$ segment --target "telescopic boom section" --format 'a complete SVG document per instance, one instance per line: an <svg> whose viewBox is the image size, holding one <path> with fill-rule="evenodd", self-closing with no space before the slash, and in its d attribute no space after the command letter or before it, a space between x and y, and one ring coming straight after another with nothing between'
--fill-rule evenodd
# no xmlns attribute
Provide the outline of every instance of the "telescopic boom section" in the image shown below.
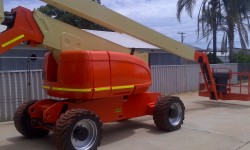
<svg viewBox="0 0 250 150"><path fill-rule="evenodd" d="M4 11L3 4L3 0L0 0L0 25L4 20Z"/></svg>
<svg viewBox="0 0 250 150"><path fill-rule="evenodd" d="M151 44L169 52L189 60L194 60L194 56L195 50L192 48L174 40L163 35L151 29L140 24L109 9L91 0L40 0L42 1L61 9L62 9L76 15L89 20L117 32L125 33L129 35Z"/></svg>

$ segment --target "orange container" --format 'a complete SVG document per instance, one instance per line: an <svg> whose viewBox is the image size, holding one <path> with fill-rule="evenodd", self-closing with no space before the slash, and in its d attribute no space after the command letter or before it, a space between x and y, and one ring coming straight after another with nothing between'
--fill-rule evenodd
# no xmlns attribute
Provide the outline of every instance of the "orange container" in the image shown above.
<svg viewBox="0 0 250 150"><path fill-rule="evenodd" d="M138 58L131 55L121 53L104 51L81 51L74 50L70 51L62 51L60 59L57 64L50 52L45 55L43 70L43 74L44 82L43 88L47 90L48 95L57 97L75 99L82 99L86 100L102 98L116 96L122 96L143 93L150 87L151 83L151 75L150 70L147 64Z"/></svg>

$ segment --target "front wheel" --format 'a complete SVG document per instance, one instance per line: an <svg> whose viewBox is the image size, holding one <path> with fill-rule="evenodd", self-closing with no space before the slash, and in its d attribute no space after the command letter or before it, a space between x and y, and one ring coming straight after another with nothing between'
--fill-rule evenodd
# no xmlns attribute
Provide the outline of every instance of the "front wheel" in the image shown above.
<svg viewBox="0 0 250 150"><path fill-rule="evenodd" d="M171 96L167 96L160 99L156 102L156 105L153 113L153 117L155 125L161 130L166 131L173 131L179 129L183 123L185 111L185 108L183 103L180 99L179 97Z"/></svg>
<svg viewBox="0 0 250 150"><path fill-rule="evenodd" d="M97 148L100 144L102 137L102 124L99 119L99 117L95 114L89 111L81 109L73 109L67 111L63 114L60 117L56 123L56 125L54 129L54 136L53 134L55 144L56 144L58 150L96 150Z"/></svg>

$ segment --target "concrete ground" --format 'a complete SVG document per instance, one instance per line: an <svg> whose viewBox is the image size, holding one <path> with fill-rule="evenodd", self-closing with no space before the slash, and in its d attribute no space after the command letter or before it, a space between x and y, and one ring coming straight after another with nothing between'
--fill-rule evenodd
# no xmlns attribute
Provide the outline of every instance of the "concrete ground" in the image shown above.
<svg viewBox="0 0 250 150"><path fill-rule="evenodd" d="M104 125L104 137L98 150L168 150L250 150L250 102L234 101L217 102L213 101L208 101L208 98L197 97L197 93L186 93L178 95L183 101L186 107L186 113L184 123L181 129L177 131L165 133L158 130L155 127L151 116L143 117L129 120L122 122L107 124ZM5 123L0 123L0 150L53 150L55 149L50 136L40 139L24 139L15 129L12 122L7 122Z"/></svg>

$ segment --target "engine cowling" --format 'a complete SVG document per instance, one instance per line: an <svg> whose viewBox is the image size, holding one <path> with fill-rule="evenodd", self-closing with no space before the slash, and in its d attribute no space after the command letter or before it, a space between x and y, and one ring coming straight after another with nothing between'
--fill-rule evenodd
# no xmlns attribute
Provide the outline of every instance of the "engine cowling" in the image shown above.
<svg viewBox="0 0 250 150"><path fill-rule="evenodd" d="M151 75L149 67L145 62L138 58L131 55L116 52L102 51L90 51L70 50L68 51L62 51L60 59L57 63L54 59L51 52L47 53L44 60L43 73L44 83L43 88L46 89L48 95L57 97L75 99L82 99L86 100L102 98L116 96L122 96L142 93L148 90L151 84Z"/></svg>

